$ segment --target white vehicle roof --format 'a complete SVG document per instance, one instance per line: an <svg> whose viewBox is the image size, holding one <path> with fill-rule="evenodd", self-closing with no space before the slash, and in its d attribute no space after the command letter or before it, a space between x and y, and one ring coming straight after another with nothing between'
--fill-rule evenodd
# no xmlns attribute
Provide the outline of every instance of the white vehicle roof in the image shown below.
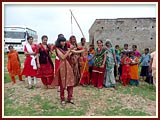
<svg viewBox="0 0 160 120"><path fill-rule="evenodd" d="M27 28L28 29L36 32L36 31L24 25L10 25L8 26L4 26L4 28L13 28L11 27L16 28Z"/></svg>

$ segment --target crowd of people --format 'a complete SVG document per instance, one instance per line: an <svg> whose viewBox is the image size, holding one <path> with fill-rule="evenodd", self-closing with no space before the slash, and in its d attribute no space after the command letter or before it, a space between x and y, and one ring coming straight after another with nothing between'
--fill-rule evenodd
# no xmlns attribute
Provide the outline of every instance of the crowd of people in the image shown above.
<svg viewBox="0 0 160 120"><path fill-rule="evenodd" d="M52 88L59 85L58 90L60 92L61 104L64 105L66 104L64 95L64 91L67 90L68 94L68 98L67 99L69 103L75 104L73 100L73 87L80 85L82 86L91 85L100 89L105 87L106 88L113 88L117 90L116 82L119 81L124 86L129 85L134 85L139 86L139 64L142 66L140 75L144 81L150 81L153 75L153 84L156 85L156 51L150 54L149 48L145 48L143 55L137 50L137 46L133 45L131 50L128 49L128 44L124 44L124 49L120 49L119 45L113 46L111 40L107 39L106 41L98 40L96 49L92 44L87 47L85 38L81 38L81 44L79 45L77 44L76 37L72 35L69 39L69 41L67 41L63 34L59 34L54 46L47 44L48 39L49 38L45 35L41 37L41 43L37 44L33 44L33 37L29 36L27 39L27 43L24 47L24 53L26 57L24 64L23 70L21 72L21 63L18 54L14 49L13 46L9 46L8 61L7 67L13 84L16 83L15 75L18 75L20 81L22 81L22 75L26 76L28 83L28 88L30 89L33 87L32 80L34 81L34 85L36 88L41 87L37 83L37 78L41 78L43 84L45 89ZM51 58L54 53L55 57L56 55L54 64Z"/></svg>

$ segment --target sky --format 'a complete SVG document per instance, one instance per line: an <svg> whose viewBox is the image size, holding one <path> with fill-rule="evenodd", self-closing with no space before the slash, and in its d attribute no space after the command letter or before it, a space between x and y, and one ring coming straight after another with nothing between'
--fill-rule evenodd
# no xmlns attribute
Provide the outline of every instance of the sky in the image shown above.
<svg viewBox="0 0 160 120"><path fill-rule="evenodd" d="M72 26L73 34L74 35L76 36L77 42L80 42L80 39L83 37L74 19L72 17L72 25L71 23L71 15L70 10L72 10L73 14L78 22L83 32L87 42L89 41L89 30L92 25L96 19L108 19L125 18L152 17L156 17L156 11L157 13L156 5L154 4L103 4L57 4L53 3L55 4L5 4L4 7L4 26L15 25L24 25L28 27L37 31L38 35L38 42L41 42L41 36L43 35L47 35L48 37L48 43L54 43L57 38L58 34L62 33L66 37L67 41L72 34L71 30L71 26Z"/></svg>

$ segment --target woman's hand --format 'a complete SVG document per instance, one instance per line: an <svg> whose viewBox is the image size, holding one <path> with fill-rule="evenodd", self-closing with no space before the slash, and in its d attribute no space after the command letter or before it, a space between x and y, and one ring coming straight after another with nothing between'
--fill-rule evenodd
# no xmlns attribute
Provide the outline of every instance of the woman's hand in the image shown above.
<svg viewBox="0 0 160 120"><path fill-rule="evenodd" d="M149 71L151 72L152 71L152 67L150 65L149 67Z"/></svg>
<svg viewBox="0 0 160 120"><path fill-rule="evenodd" d="M76 48L73 46L71 46L69 50L74 50Z"/></svg>
<svg viewBox="0 0 160 120"><path fill-rule="evenodd" d="M40 63L39 64L38 62L37 67L40 68Z"/></svg>
<svg viewBox="0 0 160 120"><path fill-rule="evenodd" d="M36 55L36 53L34 52L29 55Z"/></svg>
<svg viewBox="0 0 160 120"><path fill-rule="evenodd" d="M21 68L21 63L19 61L19 65Z"/></svg>
<svg viewBox="0 0 160 120"><path fill-rule="evenodd" d="M100 68L104 68L104 64L103 63L100 67Z"/></svg>
<svg viewBox="0 0 160 120"><path fill-rule="evenodd" d="M115 65L118 66L117 60L116 62L115 60Z"/></svg>

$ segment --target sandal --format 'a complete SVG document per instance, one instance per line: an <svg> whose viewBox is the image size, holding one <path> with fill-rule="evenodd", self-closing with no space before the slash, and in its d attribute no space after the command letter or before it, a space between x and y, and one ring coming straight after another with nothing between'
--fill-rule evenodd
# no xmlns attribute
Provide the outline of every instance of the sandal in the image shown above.
<svg viewBox="0 0 160 120"><path fill-rule="evenodd" d="M54 89L54 86L48 85L48 89Z"/></svg>
<svg viewBox="0 0 160 120"><path fill-rule="evenodd" d="M66 105L65 101L61 101L61 105L64 106Z"/></svg>
<svg viewBox="0 0 160 120"><path fill-rule="evenodd" d="M44 89L48 89L48 86L46 85L43 86Z"/></svg>
<svg viewBox="0 0 160 120"><path fill-rule="evenodd" d="M68 101L68 103L75 104L73 100L74 99L72 99Z"/></svg>

